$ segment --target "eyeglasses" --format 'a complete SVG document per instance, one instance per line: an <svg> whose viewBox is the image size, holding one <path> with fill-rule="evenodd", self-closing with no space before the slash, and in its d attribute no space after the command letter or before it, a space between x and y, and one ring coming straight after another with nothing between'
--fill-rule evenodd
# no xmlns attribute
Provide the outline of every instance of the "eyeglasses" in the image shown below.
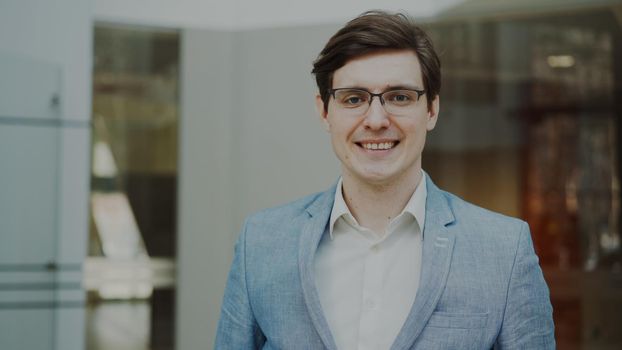
<svg viewBox="0 0 622 350"><path fill-rule="evenodd" d="M343 112L359 115L365 114L371 105L374 97L378 97L382 105L387 113L400 116L410 114L414 111L416 103L423 94L425 94L425 90L401 89L389 90L381 93L375 94L363 89L349 88L328 89L329 94L333 97L337 107Z"/></svg>

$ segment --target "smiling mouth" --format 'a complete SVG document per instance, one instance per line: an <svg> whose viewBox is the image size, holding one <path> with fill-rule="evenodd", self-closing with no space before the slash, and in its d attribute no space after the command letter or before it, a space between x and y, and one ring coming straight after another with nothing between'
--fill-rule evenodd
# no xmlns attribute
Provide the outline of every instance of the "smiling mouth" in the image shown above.
<svg viewBox="0 0 622 350"><path fill-rule="evenodd" d="M356 144L360 147L366 150L388 150L393 148L399 144L399 141L391 141L389 142L357 142Z"/></svg>

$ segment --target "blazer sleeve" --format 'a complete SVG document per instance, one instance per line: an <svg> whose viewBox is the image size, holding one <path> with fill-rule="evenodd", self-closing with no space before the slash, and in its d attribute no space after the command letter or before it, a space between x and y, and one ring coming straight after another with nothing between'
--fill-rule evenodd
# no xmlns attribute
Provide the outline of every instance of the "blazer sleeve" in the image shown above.
<svg viewBox="0 0 622 350"><path fill-rule="evenodd" d="M250 303L246 280L246 261L245 257L246 249L246 232L248 225L247 220L235 245L234 257L228 278L221 308L221 313L218 325L214 349L219 350L223 350L230 349L235 350L260 349L265 341L265 339L254 317Z"/></svg>
<svg viewBox="0 0 622 350"><path fill-rule="evenodd" d="M538 258L534 250L528 225L522 222L513 266L508 287L506 304L503 321L497 341L494 349L555 349L554 328L549 292L538 262Z"/></svg>

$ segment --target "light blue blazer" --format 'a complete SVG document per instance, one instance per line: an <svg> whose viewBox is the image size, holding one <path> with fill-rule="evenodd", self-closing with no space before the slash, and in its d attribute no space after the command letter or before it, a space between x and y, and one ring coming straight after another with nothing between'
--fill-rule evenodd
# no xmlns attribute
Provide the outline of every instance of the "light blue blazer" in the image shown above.
<svg viewBox="0 0 622 350"><path fill-rule="evenodd" d="M411 312L390 349L555 349L554 328L549 293L534 251L528 226L525 222L479 208L437 188L426 175L428 188L423 244L422 267L419 288L413 305L405 305ZM262 211L249 217L236 244L235 255L227 282L215 344L215 349L337 349L322 309L314 280L314 255L322 236L326 233L335 193L335 186L325 192L309 196L287 205Z"/></svg>

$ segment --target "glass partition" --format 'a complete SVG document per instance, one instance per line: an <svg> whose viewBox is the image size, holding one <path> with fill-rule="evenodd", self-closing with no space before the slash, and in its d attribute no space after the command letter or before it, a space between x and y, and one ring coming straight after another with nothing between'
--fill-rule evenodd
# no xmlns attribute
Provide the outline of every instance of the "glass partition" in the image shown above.
<svg viewBox="0 0 622 350"><path fill-rule="evenodd" d="M55 349L54 341L57 336L56 318L59 308L82 307L79 301L58 300L58 290L81 291L79 283L59 282L59 274L70 271L79 271L80 267L75 265L62 265L58 263L58 248L59 166L60 138L64 124L60 117L59 105L61 68L57 65L7 53L0 52L0 125L0 328L0 349L35 349L50 350Z"/></svg>

